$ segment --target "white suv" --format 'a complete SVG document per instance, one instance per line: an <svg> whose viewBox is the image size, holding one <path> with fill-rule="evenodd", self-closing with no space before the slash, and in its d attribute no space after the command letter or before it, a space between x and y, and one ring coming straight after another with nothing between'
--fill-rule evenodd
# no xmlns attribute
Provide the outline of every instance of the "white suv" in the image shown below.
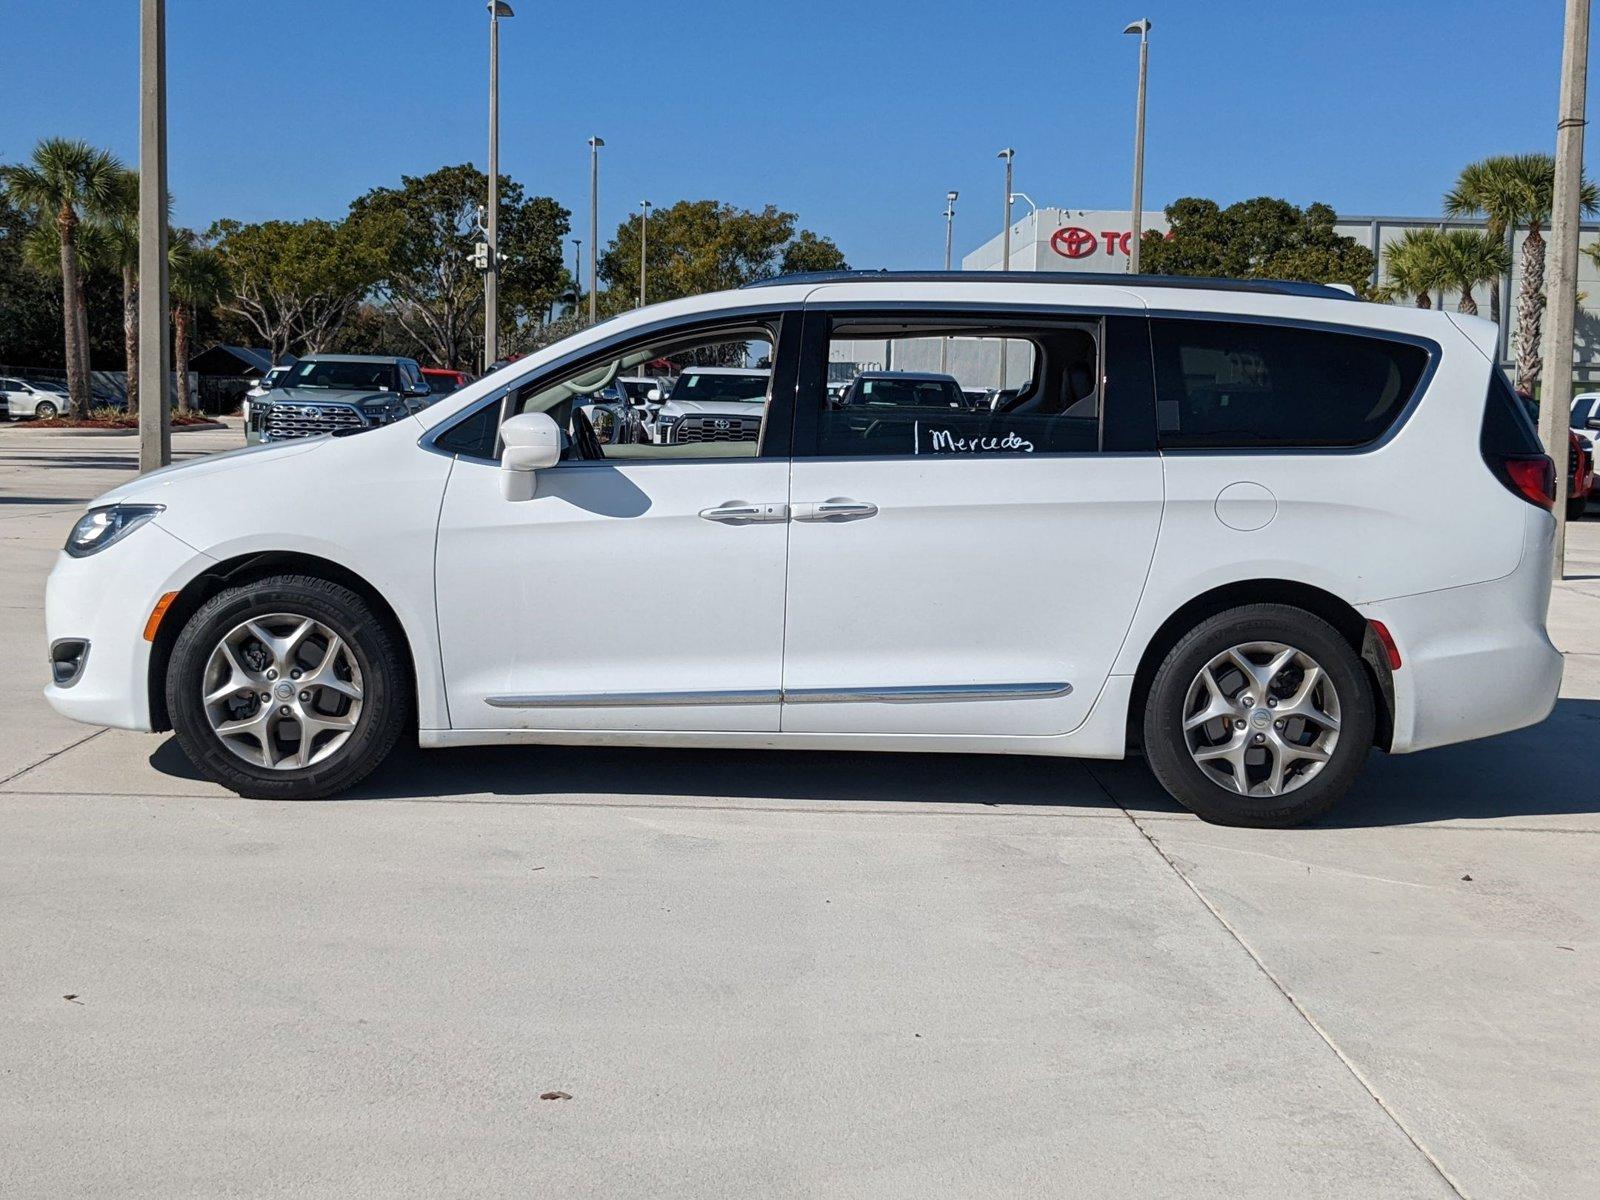
<svg viewBox="0 0 1600 1200"><path fill-rule="evenodd" d="M1211 821L1283 826L1318 816L1348 787L1373 745L1401 754L1538 723L1555 703L1563 661L1546 636L1554 476L1524 411L1492 362L1494 327L1448 313L1367 304L1318 285L974 274L810 277L652 306L604 322L382 428L234 452L142 476L97 499L74 529L48 583L49 702L82 721L145 730L170 728L201 772L249 797L323 797L362 780L412 726L424 747L525 743L985 752L1116 758L1139 748L1171 795ZM595 381L701 351L719 361L771 359L756 441L602 445L574 409ZM870 346L907 371L936 361L942 341L963 339L962 386L1009 384L1004 408L831 406L825 396L830 359Z"/></svg>

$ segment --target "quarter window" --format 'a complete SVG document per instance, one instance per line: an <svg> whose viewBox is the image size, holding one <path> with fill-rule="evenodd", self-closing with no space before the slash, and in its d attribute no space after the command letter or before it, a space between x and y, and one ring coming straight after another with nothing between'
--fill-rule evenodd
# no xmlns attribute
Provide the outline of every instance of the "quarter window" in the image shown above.
<svg viewBox="0 0 1600 1200"><path fill-rule="evenodd" d="M1261 323L1156 318L1152 323L1159 442L1163 449L1358 446L1377 440L1392 427L1414 392L1428 364L1428 352L1418 345L1363 335Z"/></svg>

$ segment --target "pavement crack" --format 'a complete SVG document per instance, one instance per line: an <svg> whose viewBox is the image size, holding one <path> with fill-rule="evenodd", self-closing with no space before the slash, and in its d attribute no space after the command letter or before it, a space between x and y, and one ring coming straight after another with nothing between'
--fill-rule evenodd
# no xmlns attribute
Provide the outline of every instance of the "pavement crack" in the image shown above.
<svg viewBox="0 0 1600 1200"><path fill-rule="evenodd" d="M26 774L83 745L106 732L106 728L98 728L66 746L52 752L39 759L0 779L1 788Z"/></svg>
<svg viewBox="0 0 1600 1200"><path fill-rule="evenodd" d="M1116 804L1145 841L1252 961L1262 974L1336 1057L1402 1134L1425 1159L1456 1196L1466 1200L1465 1188L1446 1169L1393 1107L1381 1095L1374 1084L1309 1011L1288 989L1241 933L1145 828L1136 816L1117 800L1091 768L1088 773L1110 803Z"/></svg>

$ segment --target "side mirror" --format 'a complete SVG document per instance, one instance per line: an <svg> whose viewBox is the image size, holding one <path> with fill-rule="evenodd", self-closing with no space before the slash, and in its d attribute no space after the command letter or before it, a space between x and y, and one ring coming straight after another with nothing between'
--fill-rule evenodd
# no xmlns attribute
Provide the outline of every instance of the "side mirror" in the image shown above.
<svg viewBox="0 0 1600 1200"><path fill-rule="evenodd" d="M1593 430L1600 430L1600 417L1596 417L1588 420L1586 424L1588 429Z"/></svg>
<svg viewBox="0 0 1600 1200"><path fill-rule="evenodd" d="M559 462L561 453L561 430L547 412L517 414L501 425L501 435L504 446L501 461L502 492L506 500L530 500L536 495L538 470L554 466Z"/></svg>
<svg viewBox="0 0 1600 1200"><path fill-rule="evenodd" d="M658 387L653 387L647 392L646 399L650 402L659 402L663 400L663 396L662 389Z"/></svg>

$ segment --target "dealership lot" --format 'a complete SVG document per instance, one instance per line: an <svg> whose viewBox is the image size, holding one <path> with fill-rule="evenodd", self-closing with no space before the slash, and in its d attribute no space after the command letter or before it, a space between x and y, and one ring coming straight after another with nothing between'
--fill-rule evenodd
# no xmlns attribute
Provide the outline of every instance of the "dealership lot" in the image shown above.
<svg viewBox="0 0 1600 1200"><path fill-rule="evenodd" d="M0 1131L9 1193L20 1195L494 1195L535 1189L597 1195L1027 1194L1281 1196L1580 1196L1600 1191L1600 966L1600 520L1572 528L1571 572L1552 602L1552 635L1569 657L1562 702L1543 727L1463 747L1374 762L1329 824L1282 833L1214 828L1172 808L1141 766L1032 759L540 749L406 753L344 800L292 805L243 801L197 779L169 737L93 731L58 718L43 704L42 579L82 502L133 471L133 438L0 430L0 1009ZM174 435L179 458L239 444L238 427Z"/></svg>

